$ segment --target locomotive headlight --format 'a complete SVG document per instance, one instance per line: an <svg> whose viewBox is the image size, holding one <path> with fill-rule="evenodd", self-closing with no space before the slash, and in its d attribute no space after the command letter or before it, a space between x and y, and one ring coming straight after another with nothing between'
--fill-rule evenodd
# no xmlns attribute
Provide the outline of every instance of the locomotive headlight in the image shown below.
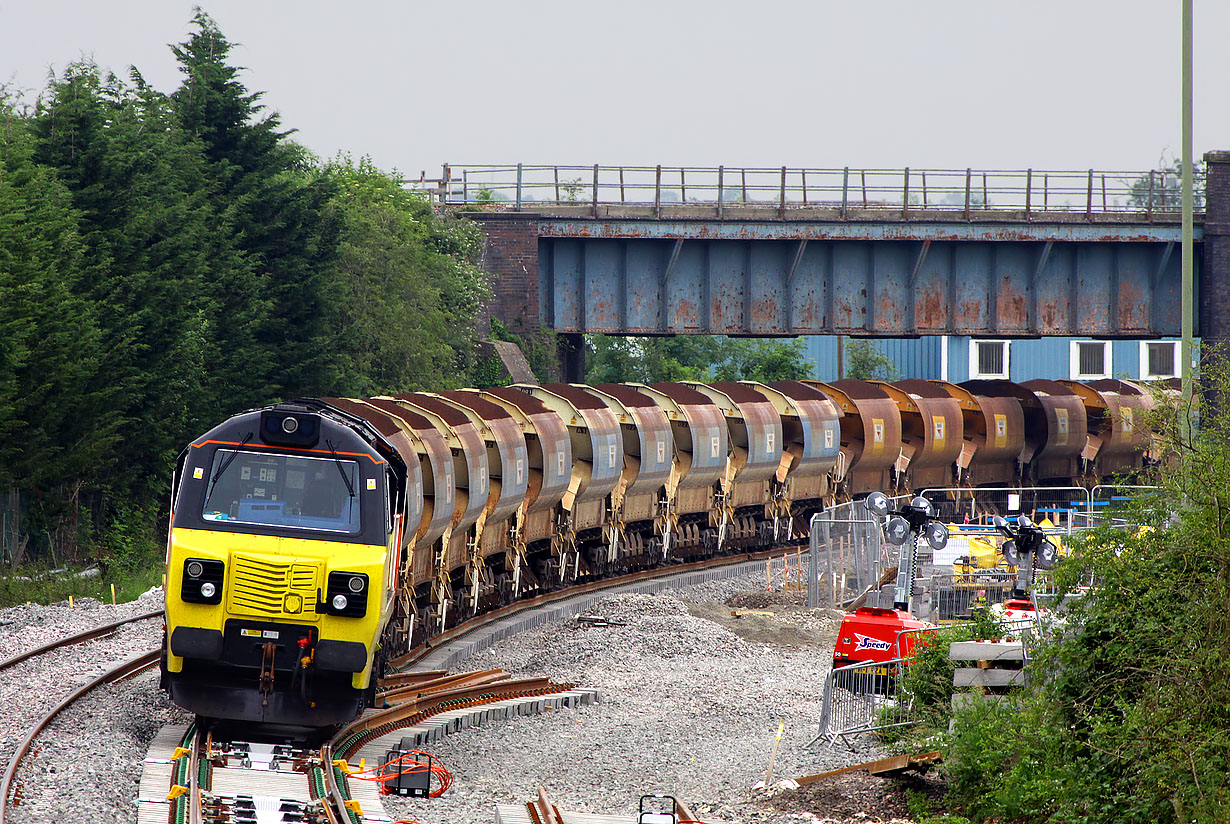
<svg viewBox="0 0 1230 824"><path fill-rule="evenodd" d="M295 433L299 427L299 423L297 419L291 416L287 416L282 420L281 425L283 432L290 434Z"/></svg>
<svg viewBox="0 0 1230 824"><path fill-rule="evenodd" d="M187 565L186 570L189 577L193 578L197 578L201 577L204 571L203 565L198 561L190 561Z"/></svg>
<svg viewBox="0 0 1230 824"><path fill-rule="evenodd" d="M363 577L357 576L349 578L348 587L352 593L360 593L364 588L366 583Z"/></svg>
<svg viewBox="0 0 1230 824"><path fill-rule="evenodd" d="M205 598L213 598L217 591L214 583L210 582L206 582L201 585L200 590L201 595Z"/></svg>
<svg viewBox="0 0 1230 824"><path fill-rule="evenodd" d="M345 595L339 594L334 596L331 603L334 609L338 611L345 610L349 603L348 599Z"/></svg>

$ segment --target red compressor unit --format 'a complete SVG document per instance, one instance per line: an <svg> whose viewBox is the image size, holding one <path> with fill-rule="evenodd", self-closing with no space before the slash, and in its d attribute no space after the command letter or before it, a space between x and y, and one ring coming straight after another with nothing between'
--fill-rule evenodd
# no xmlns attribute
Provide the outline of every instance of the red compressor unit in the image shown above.
<svg viewBox="0 0 1230 824"><path fill-rule="evenodd" d="M948 539L948 528L936 519L935 509L925 497L915 497L900 509L890 510L888 497L880 492L873 492L864 501L865 507L879 518L886 519L883 527L886 540L890 543L902 547L895 588L893 608L862 607L844 617L840 627L833 658L833 667L855 664L884 664L895 659L908 657L919 640L920 633L906 631L930 629L936 626L913 616L908 611L916 573L916 549L918 540L923 537L934 550L944 549Z"/></svg>

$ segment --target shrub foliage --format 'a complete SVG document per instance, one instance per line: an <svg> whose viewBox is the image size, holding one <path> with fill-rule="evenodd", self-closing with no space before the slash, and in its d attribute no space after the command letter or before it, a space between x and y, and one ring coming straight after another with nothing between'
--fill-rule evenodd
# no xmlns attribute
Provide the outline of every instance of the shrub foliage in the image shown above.
<svg viewBox="0 0 1230 824"><path fill-rule="evenodd" d="M1067 594L1057 609L1061 617L1030 666L1030 686L1010 703L977 703L958 711L946 743L951 807L976 819L1010 822L1223 822L1230 819L1230 591L1230 411L1225 360L1207 355L1202 385L1207 401L1199 436L1190 438L1183 423L1190 411L1162 396L1155 422L1162 429L1170 457L1151 478L1161 492L1140 497L1119 516L1140 527L1097 530L1077 543L1075 554L1061 565L1056 578Z"/></svg>

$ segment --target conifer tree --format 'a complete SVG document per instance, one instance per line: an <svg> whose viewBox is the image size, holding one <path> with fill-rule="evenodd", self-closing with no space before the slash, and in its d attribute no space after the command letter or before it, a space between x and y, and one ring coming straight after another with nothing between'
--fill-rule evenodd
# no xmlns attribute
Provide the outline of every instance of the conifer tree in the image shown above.
<svg viewBox="0 0 1230 824"><path fill-rule="evenodd" d="M335 261L338 243L337 226L327 211L334 189L316 174L305 151L286 139L291 132L281 132L278 114L264 112L260 92L250 93L238 79L240 68L228 63L232 45L208 15L198 8L193 19L195 30L186 41L172 47L185 78L172 97L181 125L200 140L216 183L220 209L234 222L239 246L255 272L267 312L261 313L256 330L258 347L269 361L249 371L258 377L265 397L333 393L342 379L333 346L338 331L329 324L329 306L336 298Z"/></svg>
<svg viewBox="0 0 1230 824"><path fill-rule="evenodd" d="M31 124L37 139L34 158L55 169L68 186L81 216L85 274L79 285L79 295L94 304L105 347L99 379L112 395L112 407L121 415L120 436L113 450L114 472L102 479L114 489L157 488L165 482L170 460L207 417L212 388L206 368L212 352L213 312L208 289L215 269L236 264L217 243L219 223L210 198L199 147L177 128L166 98L149 89L135 73L130 86L89 63L77 63L52 83Z"/></svg>
<svg viewBox="0 0 1230 824"><path fill-rule="evenodd" d="M101 338L93 305L79 294L84 270L84 254L70 193L51 169L38 166L31 159L32 143L23 120L6 104L0 104L0 490L17 489L54 511L42 513L44 522L74 503L75 493L95 478L98 467L105 466L115 441L117 417L112 408L110 388L99 379Z"/></svg>

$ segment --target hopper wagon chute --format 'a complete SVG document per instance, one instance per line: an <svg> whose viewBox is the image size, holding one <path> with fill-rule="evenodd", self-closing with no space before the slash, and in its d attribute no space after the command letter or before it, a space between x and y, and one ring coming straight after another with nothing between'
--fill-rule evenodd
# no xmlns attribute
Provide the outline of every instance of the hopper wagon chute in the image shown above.
<svg viewBox="0 0 1230 824"><path fill-rule="evenodd" d="M668 536L671 524L666 504L666 485L670 477L674 456L673 437L665 411L644 394L631 387L620 384L602 384L584 389L606 404L619 421L624 459L622 477L613 495L614 522L623 548L619 560L621 566L645 566L664 560L669 549Z"/></svg>
<svg viewBox="0 0 1230 824"><path fill-rule="evenodd" d="M1075 381L1060 381L1066 386L1079 395L1085 406L1088 423L1088 441L1084 457L1090 482L1095 484L1129 476L1143 468L1153 438L1145 420L1155 405L1153 397L1132 382L1113 379L1104 379L1083 384Z"/></svg>
<svg viewBox="0 0 1230 824"><path fill-rule="evenodd" d="M559 547L556 538L561 511L561 502L572 478L572 450L568 432L560 418L539 400L518 389L507 387L482 390L481 396L507 411L518 424L525 440L528 469L526 496L518 513L512 541L515 558L512 569L512 589L514 597L523 591L544 587L540 577L548 568L561 569L562 564L556 554Z"/></svg>
<svg viewBox="0 0 1230 824"><path fill-rule="evenodd" d="M710 384L686 383L714 402L725 417L730 445L726 470L722 479L722 517L718 527L718 548L748 546L767 536L759 527L764 524L771 535L773 512L772 484L782 460L782 424L780 416L771 402L753 388L737 382L717 382Z"/></svg>
<svg viewBox="0 0 1230 824"><path fill-rule="evenodd" d="M901 455L897 463L897 488L919 491L926 489L950 489L956 485L955 466L963 445L963 421L959 404L943 389L926 380L911 379L889 383L877 382L897 405L900 413L902 433Z"/></svg>
<svg viewBox="0 0 1230 824"><path fill-rule="evenodd" d="M474 529L487 503L490 480L485 444L479 431L465 414L436 396L425 393L406 393L394 397L395 401L427 419L443 437L452 455L454 484L454 514L441 540L439 557L435 559L431 603L437 629L442 629L461 616L454 606L465 589L470 544L476 540Z"/></svg>
<svg viewBox="0 0 1230 824"><path fill-rule="evenodd" d="M487 500L475 528L475 541L468 549L466 605L469 611L476 612L485 605L507 599L511 592L513 572L516 561L511 535L515 516L525 498L528 482L526 443L519 424L501 407L483 399L476 392L452 390L439 393L441 399L466 415L482 437L486 452L489 479Z"/></svg>
<svg viewBox="0 0 1230 824"><path fill-rule="evenodd" d="M534 397L559 416L568 430L573 460L569 485L562 499L564 518L559 534L561 566L556 571L560 582L600 573L613 563L616 550L616 537L609 528L611 502L610 497L623 471L623 453L618 423L613 413L600 400L570 384L554 383L542 386L519 384L514 387Z"/></svg>
<svg viewBox="0 0 1230 824"><path fill-rule="evenodd" d="M782 422L782 458L775 476L773 527L775 536L789 538L808 535L811 516L824 508L825 501L832 495L831 477L837 466L840 450L840 430L838 409L829 398L818 390L796 381L780 381L767 385L750 382L744 382L765 397L773 404Z"/></svg>
<svg viewBox="0 0 1230 824"><path fill-rule="evenodd" d="M901 421L897 405L879 385L859 380L842 380L829 383L808 380L803 383L817 389L830 398L840 412L841 454L846 469L842 479L842 493L849 498L862 496L873 491L893 488L893 470L900 456L901 444Z"/></svg>
<svg viewBox="0 0 1230 824"><path fill-rule="evenodd" d="M648 397L665 412L671 428L674 453L666 490L672 529L667 535L671 557L683 557L699 554L707 547L716 547L720 516L715 508L728 453L728 432L721 410L708 397L681 383L665 382L652 386L629 384Z"/></svg>
<svg viewBox="0 0 1230 824"><path fill-rule="evenodd" d="M1019 459L1025 444L1025 422L1020 400L1010 395L998 396L983 395L964 387L944 381L931 381L950 395L959 405L963 418L963 444L957 463L960 484L972 487L1015 484L1019 475Z"/></svg>
<svg viewBox="0 0 1230 824"><path fill-rule="evenodd" d="M403 630L410 640L411 647L425 635L428 615L420 606L430 605L432 587L435 580L436 560L442 553L442 540L453 519L456 490L452 456L444 436L427 418L388 398L373 398L361 402L385 414L399 426L410 441L419 466L423 492L423 512L417 531L412 537L408 580L404 578L400 597L402 610L408 618L408 624Z"/></svg>

